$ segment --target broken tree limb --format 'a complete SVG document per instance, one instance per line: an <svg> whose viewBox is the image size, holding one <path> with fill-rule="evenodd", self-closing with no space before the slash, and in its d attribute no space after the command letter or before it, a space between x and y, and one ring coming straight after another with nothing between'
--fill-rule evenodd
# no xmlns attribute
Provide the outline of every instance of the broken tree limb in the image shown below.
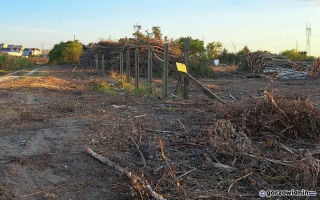
<svg viewBox="0 0 320 200"><path fill-rule="evenodd" d="M212 99L216 99L222 103L225 104L227 103L214 93L212 92L206 87L194 78L189 74L187 73L179 72L181 75L182 76L188 80L196 87L201 91L207 96Z"/></svg>
<svg viewBox="0 0 320 200"><path fill-rule="evenodd" d="M143 165L143 167L146 167L147 166L145 158L143 154L140 149L139 145L138 145L130 134L128 134L129 139L132 141L136 148L139 153L140 157L141 157L141 161ZM133 134L137 134L138 132L138 131L134 122L133 121L132 119L131 122L132 130Z"/></svg>
<svg viewBox="0 0 320 200"><path fill-rule="evenodd" d="M148 183L147 181L142 180L142 178L134 174L128 170L118 165L107 158L101 155L94 152L91 148L87 147L84 148L86 152L95 158L111 167L122 173L123 173L133 181L131 182L137 181L140 183L150 196L157 200L167 200L164 198L160 195L156 193Z"/></svg>

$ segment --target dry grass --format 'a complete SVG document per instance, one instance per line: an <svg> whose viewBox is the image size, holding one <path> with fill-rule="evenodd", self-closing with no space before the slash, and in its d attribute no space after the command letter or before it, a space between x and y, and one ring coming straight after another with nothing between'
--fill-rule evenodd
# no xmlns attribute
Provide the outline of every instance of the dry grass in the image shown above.
<svg viewBox="0 0 320 200"><path fill-rule="evenodd" d="M217 66L212 67L213 71L215 72L226 73L230 72L235 71L238 69L238 66L231 65L233 66L227 66L223 67Z"/></svg>
<svg viewBox="0 0 320 200"><path fill-rule="evenodd" d="M70 85L70 81L66 81L65 79L54 77L49 77L31 76L27 76L18 79L5 82L1 84L0 85L0 89L10 88L13 89L24 88L28 87L30 89L41 88L46 89L61 90L59 91L66 90L72 90L74 86Z"/></svg>

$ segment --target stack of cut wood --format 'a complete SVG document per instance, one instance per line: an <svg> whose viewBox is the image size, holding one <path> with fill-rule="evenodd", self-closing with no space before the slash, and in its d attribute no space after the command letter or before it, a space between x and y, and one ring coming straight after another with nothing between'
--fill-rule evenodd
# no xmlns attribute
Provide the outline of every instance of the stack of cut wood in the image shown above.
<svg viewBox="0 0 320 200"><path fill-rule="evenodd" d="M310 73L311 76L316 76L320 74L320 58L316 59L315 59L312 65L312 69Z"/></svg>
<svg viewBox="0 0 320 200"><path fill-rule="evenodd" d="M294 62L290 61L287 57L279 55L269 53L265 52L256 52L252 53L248 53L243 62L244 67L248 68L251 72L256 73L261 73L263 72L265 68L289 68L298 71L310 72L312 69L312 63L310 62Z"/></svg>
<svg viewBox="0 0 320 200"><path fill-rule="evenodd" d="M149 39L140 40L134 39L125 39L118 42L106 41L101 41L97 43L90 44L84 53L80 60L79 64L84 67L89 67L93 68L94 66L95 55L98 55L98 61L101 62L101 56L104 55L106 66L106 70L112 70L119 71L120 61L120 52L122 52L124 56L124 66L126 66L126 51L129 50L130 54L130 65L132 69L134 66L135 60L134 50L138 48L139 52L140 74L143 75L147 75L148 55L148 49L149 45L152 49L153 55L153 71L155 75L162 75L162 62L164 51L164 43L161 41ZM181 62L182 58L182 53L178 46L177 47L172 41L169 45L169 63ZM134 70L129 70L133 73L134 73Z"/></svg>

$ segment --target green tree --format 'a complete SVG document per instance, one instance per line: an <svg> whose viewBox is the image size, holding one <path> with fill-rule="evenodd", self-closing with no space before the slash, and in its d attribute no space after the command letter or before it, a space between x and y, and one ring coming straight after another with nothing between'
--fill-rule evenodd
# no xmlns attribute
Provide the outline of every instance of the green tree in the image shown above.
<svg viewBox="0 0 320 200"><path fill-rule="evenodd" d="M243 49L239 51L239 54L245 55L251 52L250 51L250 50L247 45L243 48Z"/></svg>
<svg viewBox="0 0 320 200"><path fill-rule="evenodd" d="M239 51L236 55L235 63L243 62L241 61L246 58L244 57L251 52L250 51L250 50L247 45L245 47Z"/></svg>
<svg viewBox="0 0 320 200"><path fill-rule="evenodd" d="M62 42L61 42L58 44L54 45L53 49L49 52L49 61L50 63L61 64L74 64L79 62L79 59L83 53L83 45L77 40L74 41Z"/></svg>
<svg viewBox="0 0 320 200"><path fill-rule="evenodd" d="M207 54L208 58L208 59L212 60L210 59L216 58L221 54L223 45L222 44L221 42L210 42L212 43L208 43L206 47Z"/></svg>
<svg viewBox="0 0 320 200"><path fill-rule="evenodd" d="M202 40L196 39L192 39L194 38L189 37L189 45L190 55L192 56L196 55L200 56L205 52L204 43ZM179 39L175 40L175 42L183 52L185 45L185 38L181 37Z"/></svg>
<svg viewBox="0 0 320 200"><path fill-rule="evenodd" d="M314 59L315 58L311 56L307 56L307 52L303 51L298 51L294 49L290 50L286 50L281 53L282 55L287 57L292 61L313 61Z"/></svg>
<svg viewBox="0 0 320 200"><path fill-rule="evenodd" d="M153 26L152 29L152 34L154 38L158 40L162 40L162 35L161 30L159 26Z"/></svg>
<svg viewBox="0 0 320 200"><path fill-rule="evenodd" d="M229 64L235 64L237 61L237 55L234 53L229 53L227 49L224 48L220 54L218 56L219 61L220 59L220 63Z"/></svg>
<svg viewBox="0 0 320 200"><path fill-rule="evenodd" d="M137 38L138 39L144 38L142 37L144 36L142 32L141 33L142 26L138 24L136 24L133 26L134 30L133 36Z"/></svg>

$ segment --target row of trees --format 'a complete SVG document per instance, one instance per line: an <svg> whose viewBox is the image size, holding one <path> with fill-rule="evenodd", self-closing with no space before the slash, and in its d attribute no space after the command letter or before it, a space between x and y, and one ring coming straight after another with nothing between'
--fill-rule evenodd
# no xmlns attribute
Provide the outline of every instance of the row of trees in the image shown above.
<svg viewBox="0 0 320 200"><path fill-rule="evenodd" d="M206 45L205 46L204 41L190 37L189 38L189 46L191 62L196 63L198 62L200 66L212 64L212 59L219 59L220 63L231 64L235 64L240 63L246 54L250 53L250 49L246 46L237 53L231 53L225 48L223 48L223 44L218 41L211 42ZM77 40L73 41L61 42L55 45L53 49L50 52L49 58L51 63L60 64L66 64L77 63L84 50L84 46ZM134 31L132 35L138 40L151 41L149 40L160 42L160 43L167 42L173 43L177 46L183 51L185 45L185 41L183 37L173 40L174 39L168 40L167 36L163 37L160 26L153 26L150 32L147 28L143 33L141 25L137 24L133 26ZM302 52L294 50L287 50L281 53L286 56L293 61L310 61L314 60L314 57L308 56L306 52ZM118 41L128 40L128 38L123 38Z"/></svg>

